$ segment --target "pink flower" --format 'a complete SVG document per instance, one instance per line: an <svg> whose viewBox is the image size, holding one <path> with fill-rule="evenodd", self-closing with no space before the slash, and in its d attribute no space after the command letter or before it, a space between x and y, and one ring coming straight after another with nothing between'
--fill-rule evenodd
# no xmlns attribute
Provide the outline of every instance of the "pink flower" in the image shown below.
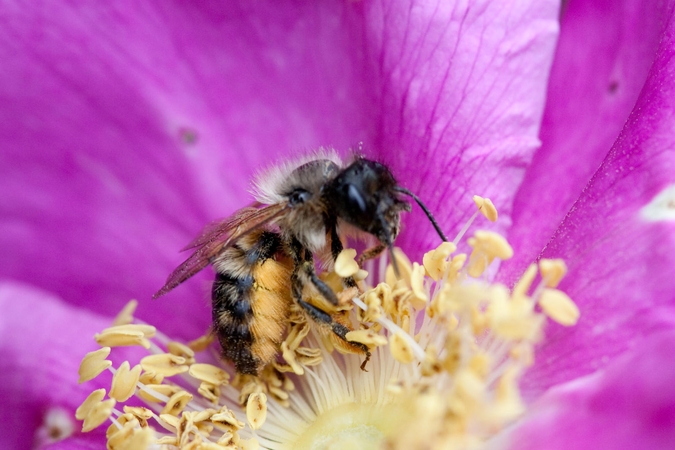
<svg viewBox="0 0 675 450"><path fill-rule="evenodd" d="M3 449L47 442L41 427L49 411L73 411L90 389L74 384L80 358L94 346L90 339L129 298L140 299L139 316L178 338L193 339L207 328L210 316L206 293L210 274L203 273L161 300L149 300L181 258L177 251L206 223L249 202L248 181L256 170L274 161L327 144L344 151L362 141L366 155L387 162L403 184L423 198L450 236L466 219L474 192L491 198L500 209L502 229L516 249L516 259L502 266L497 277L510 283L539 255L565 258L571 270L563 286L583 311L579 325L568 330L551 324L535 365L523 381L533 409L501 442L516 448L558 448L573 442L576 448L631 448L646 441L649 448L664 448L675 439L675 391L671 388L675 290L673 214L675 175L675 25L673 1L651 6L635 0L572 2L564 9L558 48L558 5L552 1L493 2L485 1L452 4L420 2L309 2L305 4L193 3L62 5L13 2L2 8L0 34L0 250L0 393ZM397 243L416 257L438 240L419 210L413 210ZM102 442L100 434L77 434L49 448L77 449Z"/></svg>

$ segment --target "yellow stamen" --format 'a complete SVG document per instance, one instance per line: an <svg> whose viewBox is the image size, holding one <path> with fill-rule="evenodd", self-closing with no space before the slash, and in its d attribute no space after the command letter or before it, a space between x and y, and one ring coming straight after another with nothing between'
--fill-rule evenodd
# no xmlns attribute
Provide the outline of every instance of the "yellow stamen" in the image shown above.
<svg viewBox="0 0 675 450"><path fill-rule="evenodd" d="M267 414L267 396L263 393L253 393L249 398L246 407L246 414L248 422L251 428L255 430L259 429L264 424Z"/></svg>
<svg viewBox="0 0 675 450"><path fill-rule="evenodd" d="M96 428L106 421L110 416L115 405L116 402L113 398L94 404L91 408L84 419L82 430L84 432L90 431Z"/></svg>
<svg viewBox="0 0 675 450"><path fill-rule="evenodd" d="M134 318L133 315L136 309L138 304L137 300L130 300L123 308L113 321L113 326L124 325L132 323Z"/></svg>
<svg viewBox="0 0 675 450"><path fill-rule="evenodd" d="M450 255L456 251L456 244L449 242L442 242L436 249L424 254L423 259L423 265L426 271L427 275L431 277L434 281L438 281L442 277L446 270L448 264L447 260Z"/></svg>
<svg viewBox="0 0 675 450"><path fill-rule="evenodd" d="M78 371L79 377L79 383L89 381L95 378L106 369L112 366L112 362L106 359L110 355L111 347L104 347L100 349L89 353L83 358Z"/></svg>
<svg viewBox="0 0 675 450"><path fill-rule="evenodd" d="M567 272L567 267L564 261L560 259L542 259L539 263L540 271L546 287L552 288L556 288L561 280Z"/></svg>
<svg viewBox="0 0 675 450"><path fill-rule="evenodd" d="M158 374L153 371L147 371L142 373L139 379L139 382L146 385L161 384L164 379L164 375Z"/></svg>
<svg viewBox="0 0 675 450"><path fill-rule="evenodd" d="M129 346L141 346L147 349L150 349L150 342L141 331L131 331L122 330L118 331L110 331L95 335L95 339L98 344L102 346L114 347Z"/></svg>
<svg viewBox="0 0 675 450"><path fill-rule="evenodd" d="M297 361L295 357L295 352L291 350L286 342L283 342L281 345L282 355L284 359L288 364L294 373L298 375L304 375L304 370Z"/></svg>
<svg viewBox="0 0 675 450"><path fill-rule="evenodd" d="M153 413L150 409L143 407L133 407L125 405L123 409L125 413L131 414L134 417L139 421L139 425L144 427L147 426L147 421L153 417Z"/></svg>
<svg viewBox="0 0 675 450"><path fill-rule="evenodd" d="M185 391L180 390L170 397L169 401L167 402L165 406L162 410L161 414L168 414L176 416L182 411L193 398L193 395Z"/></svg>
<svg viewBox="0 0 675 450"><path fill-rule="evenodd" d="M110 391L109 396L120 402L123 402L129 399L135 392L136 384L139 380L141 370L141 366L137 365L132 369L130 369L130 365L128 361L124 361L114 374Z"/></svg>
<svg viewBox="0 0 675 450"><path fill-rule="evenodd" d="M151 403L162 402L167 401L169 397L173 396L179 389L177 386L160 384L154 385L150 384L145 386L146 389L140 391L139 396L144 400Z"/></svg>
<svg viewBox="0 0 675 450"><path fill-rule="evenodd" d="M141 359L140 364L144 371L152 371L158 374L160 374L166 377L170 377L188 371L189 367L185 365L186 361L185 358L169 354L160 354L156 355L151 355Z"/></svg>
<svg viewBox="0 0 675 450"><path fill-rule="evenodd" d="M349 341L361 343L369 347L382 346L387 344L388 340L383 336L377 333L371 329L361 329L363 330L352 331L347 333L346 337Z"/></svg>
<svg viewBox="0 0 675 450"><path fill-rule="evenodd" d="M414 295L411 298L411 303L414 308L419 310L424 308L428 302L429 298L424 287L424 281L425 271L424 267L415 262L411 273L411 287Z"/></svg>
<svg viewBox="0 0 675 450"><path fill-rule="evenodd" d="M409 343L409 341L402 336L402 332L398 332L391 335L390 342L390 348L392 356L398 361L405 364L411 363L414 359L414 354L412 348Z"/></svg>
<svg viewBox="0 0 675 450"><path fill-rule="evenodd" d="M480 277L493 260L497 258L504 260L510 259L513 255L513 250L506 240L500 235L494 232L488 231L479 231L475 233L473 237L468 239L468 243L473 249L470 258L468 268L468 274L475 278Z"/></svg>
<svg viewBox="0 0 675 450"><path fill-rule="evenodd" d="M232 411L226 409L211 416L210 420L216 427L225 431L234 431L243 429L246 425L244 423L236 419Z"/></svg>
<svg viewBox="0 0 675 450"><path fill-rule="evenodd" d="M167 351L172 354L176 356L183 357L188 365L195 363L195 350L184 344L178 342L172 341L167 344Z"/></svg>
<svg viewBox="0 0 675 450"><path fill-rule="evenodd" d="M353 249L343 249L338 256L335 261L334 270L336 274L343 278L351 277L356 274L359 270L358 264L355 260L357 252Z"/></svg>
<svg viewBox="0 0 675 450"><path fill-rule="evenodd" d="M536 276L537 272L537 264L531 264L526 270L516 284L513 289L513 297L521 297L526 296Z"/></svg>
<svg viewBox="0 0 675 450"><path fill-rule="evenodd" d="M216 337L212 334L207 334L196 339L188 343L187 346L195 352L200 352L206 350Z"/></svg>
<svg viewBox="0 0 675 450"><path fill-rule="evenodd" d="M189 374L196 379L215 385L223 385L227 383L230 377L224 370L210 364L192 364L189 369Z"/></svg>
<svg viewBox="0 0 675 450"><path fill-rule="evenodd" d="M580 311L574 302L563 292L556 289L544 289L539 300L539 303L543 311L552 319L558 323L565 326L571 326L576 324L580 315Z"/></svg>
<svg viewBox="0 0 675 450"><path fill-rule="evenodd" d="M75 413L75 417L79 420L83 420L90 412L94 407L102 401L106 394L106 389L97 389L91 393L77 409Z"/></svg>
<svg viewBox="0 0 675 450"><path fill-rule="evenodd" d="M481 197L476 194L473 199L480 212L491 222L496 222L498 218L498 214L497 210L494 205L490 199Z"/></svg>
<svg viewBox="0 0 675 450"><path fill-rule="evenodd" d="M142 333L144 337L149 338L153 338L156 334L156 329L154 326L143 324L124 324L122 325L118 325L104 329L100 334L113 333L123 333L125 332Z"/></svg>
<svg viewBox="0 0 675 450"><path fill-rule="evenodd" d="M197 392L213 403L217 403L220 397L221 391L220 386L216 385L206 382L201 382Z"/></svg>

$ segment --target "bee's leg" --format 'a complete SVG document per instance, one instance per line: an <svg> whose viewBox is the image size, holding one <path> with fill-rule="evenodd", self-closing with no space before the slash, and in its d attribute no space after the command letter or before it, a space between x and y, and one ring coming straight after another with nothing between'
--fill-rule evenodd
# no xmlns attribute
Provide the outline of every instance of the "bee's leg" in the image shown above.
<svg viewBox="0 0 675 450"><path fill-rule="evenodd" d="M333 290L316 275L315 269L313 260L309 261L305 261L302 266L303 270L317 290L327 301L334 305L338 305L339 301L337 296Z"/></svg>
<svg viewBox="0 0 675 450"><path fill-rule="evenodd" d="M366 358L360 368L365 371L365 367L371 356L367 346L357 342L350 341L346 338L346 334L351 330L345 326L339 323L334 321L330 314L315 306L303 300L303 282L299 272L304 271L319 291L326 299L334 304L338 302L337 297L333 291L322 281L317 276L314 270L313 258L310 252L306 251L298 241L294 239L290 246L290 253L295 263L295 267L291 276L291 285L292 295L297 304L303 308L312 319L318 324L323 326L330 327L331 331L341 339L365 353ZM331 295L334 299L334 302L330 299Z"/></svg>
<svg viewBox="0 0 675 450"><path fill-rule="evenodd" d="M340 323L334 321L330 314L327 313L321 309L302 300L302 288L301 286L297 289L293 288L293 294L296 301L318 325L329 327L332 332L341 339L346 342L351 346L355 347L364 353L366 357L360 367L364 372L367 364L371 357L368 347L364 344L348 340L346 334L352 330Z"/></svg>
<svg viewBox="0 0 675 450"><path fill-rule="evenodd" d="M329 227L330 231L331 241L331 252L334 262L338 256L343 250L343 246L341 241L337 232L337 225L334 221ZM352 287L356 287L356 282L351 276L344 279L343 282L344 286L348 288ZM361 264L359 261L359 267Z"/></svg>
<svg viewBox="0 0 675 450"><path fill-rule="evenodd" d="M384 243L380 243L375 246L365 250L358 258L357 261L360 267L367 260L373 259L381 254L387 247Z"/></svg>
<svg viewBox="0 0 675 450"><path fill-rule="evenodd" d="M314 262L312 253L302 246L297 239L293 239L290 247L291 253L295 266L291 279L291 284L296 300L302 300L302 282L299 276L301 271L305 274L323 297L333 305L338 305L339 301L336 295L330 287L321 280L320 280L315 271ZM297 295L295 291L297 288L299 291Z"/></svg>

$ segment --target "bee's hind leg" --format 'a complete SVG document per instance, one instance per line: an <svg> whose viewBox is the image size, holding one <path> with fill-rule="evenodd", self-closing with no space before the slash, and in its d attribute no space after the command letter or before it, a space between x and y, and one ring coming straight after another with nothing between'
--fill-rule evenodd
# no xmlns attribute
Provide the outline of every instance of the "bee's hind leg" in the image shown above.
<svg viewBox="0 0 675 450"><path fill-rule="evenodd" d="M319 326L329 327L333 334L352 347L354 347L360 352L364 353L366 357L364 361L360 366L361 370L366 371L365 367L371 358L371 354L367 346L361 343L348 340L346 336L351 330L341 323L334 321L330 314L306 302L300 298L296 297L295 299L298 303Z"/></svg>
<svg viewBox="0 0 675 450"><path fill-rule="evenodd" d="M291 276L293 298L297 303L310 317L318 326L329 328L331 332L343 341L366 355L366 360L361 364L361 369L365 371L365 366L370 359L371 355L367 346L361 343L349 341L345 335L352 330L340 323L336 322L330 314L315 306L303 300L302 296L303 284L297 272Z"/></svg>
<svg viewBox="0 0 675 450"><path fill-rule="evenodd" d="M356 342L350 341L346 338L346 334L351 330L347 327L335 321L330 314L315 306L303 300L303 281L299 273L303 271L321 295L332 304L337 305L338 301L337 295L333 291L328 285L318 278L315 271L313 259L311 252L307 251L296 239L291 244L291 255L295 263L295 267L291 277L291 285L292 295L297 304L303 308L312 319L316 323L320 326L329 328L329 330L343 341L366 355L366 359L360 368L365 371L365 366L370 359L371 355L366 345Z"/></svg>

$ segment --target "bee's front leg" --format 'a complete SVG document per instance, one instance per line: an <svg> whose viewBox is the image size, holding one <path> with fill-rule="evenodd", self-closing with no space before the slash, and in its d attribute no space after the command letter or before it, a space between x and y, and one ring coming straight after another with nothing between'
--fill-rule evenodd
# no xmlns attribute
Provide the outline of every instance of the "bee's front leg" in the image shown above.
<svg viewBox="0 0 675 450"><path fill-rule="evenodd" d="M360 268L366 260L372 259L378 256L386 249L386 244L380 243L367 249L358 257L357 262Z"/></svg>

